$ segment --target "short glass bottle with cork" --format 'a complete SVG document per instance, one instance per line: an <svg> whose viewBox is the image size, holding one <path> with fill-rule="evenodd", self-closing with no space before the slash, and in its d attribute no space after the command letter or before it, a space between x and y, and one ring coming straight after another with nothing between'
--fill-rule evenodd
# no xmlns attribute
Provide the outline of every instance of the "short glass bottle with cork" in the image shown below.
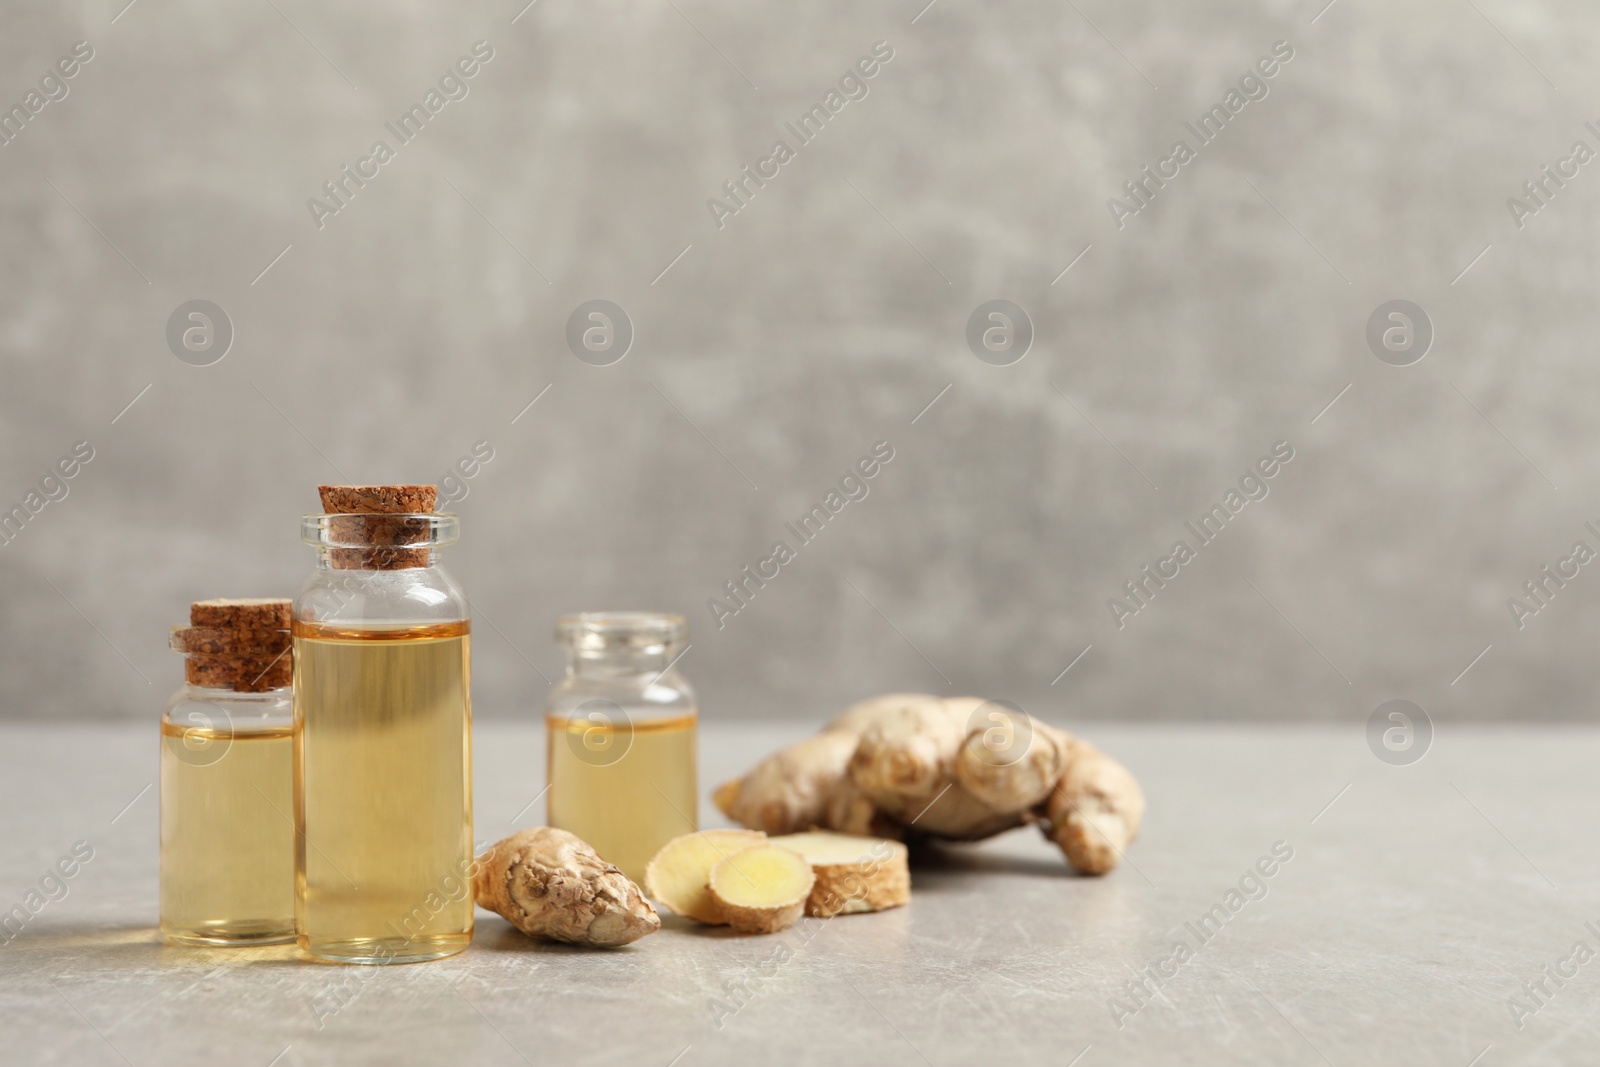
<svg viewBox="0 0 1600 1067"><path fill-rule="evenodd" d="M433 513L437 491L432 485L320 486L324 513L304 517L301 538L318 550L318 565L294 601L292 628L295 657L294 724L297 930L300 947L316 959L373 964L413 962L453 955L470 943L473 928L469 614L465 595L439 565L440 550L459 538L457 516Z"/></svg>
<svg viewBox="0 0 1600 1067"><path fill-rule="evenodd" d="M635 882L642 882L646 865L668 839L697 830L697 710L694 692L675 667L687 647L687 623L683 615L642 612L604 612L569 615L558 620L557 636L570 655L567 676L551 690L546 704L549 825L576 834Z"/></svg>
<svg viewBox="0 0 1600 1067"><path fill-rule="evenodd" d="M205 945L264 944L294 940L294 828L292 810L292 733L290 600L220 599L193 603L188 627L174 627L168 643L186 657L186 683L167 704L161 722L160 783L160 929L174 943Z"/></svg>

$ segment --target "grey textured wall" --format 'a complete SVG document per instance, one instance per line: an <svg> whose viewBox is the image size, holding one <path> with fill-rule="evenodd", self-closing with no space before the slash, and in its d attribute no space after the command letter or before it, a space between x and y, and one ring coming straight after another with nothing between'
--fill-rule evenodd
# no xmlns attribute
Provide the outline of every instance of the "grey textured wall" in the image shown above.
<svg viewBox="0 0 1600 1067"><path fill-rule="evenodd" d="M1380 701L1404 696L1441 718L1591 717L1600 568L1583 567L1520 627L1506 601L1580 539L1600 549L1595 355L1599 164L1583 166L1518 226L1506 202L1593 133L1597 15L1585 5L1494 0L981 4L969 1L755 5L719 1L414 4L7 2L0 6L0 101L29 115L0 153L0 501L15 504L81 439L95 454L1 551L0 698L10 717L154 717L181 672L163 637L196 597L291 594L313 561L296 532L319 481L435 480L481 439L495 451L458 504L466 536L447 562L479 607L475 670L480 715L530 716L562 663L550 633L558 613L588 608L676 608L691 618L694 648L682 662L710 717L816 716L888 688L980 692L1058 717L1364 719ZM1021 361L998 367L968 350L968 316L994 297L1022 305L1036 336ZM594 367L568 351L567 318L593 298L625 308L635 336L622 361ZM1367 319L1393 298L1420 304L1436 336L1421 362L1393 367L1368 348ZM224 359L196 367L168 349L168 317L194 298L220 305L235 333ZM785 530L882 439L895 458L806 546ZM1294 454L1208 545L1185 530L1281 440ZM1208 145L1186 130L1281 40L1294 54ZM493 54L408 144L386 129L481 40ZM786 130L880 41L894 53L807 145ZM796 557L719 630L706 602L782 538ZM1183 137L1196 155L1120 228L1106 202ZM795 155L720 228L706 202L780 138ZM1182 539L1196 556L1119 627L1107 602ZM307 202L382 139L394 155L319 228ZM26 96L80 40L94 49L57 100Z"/></svg>

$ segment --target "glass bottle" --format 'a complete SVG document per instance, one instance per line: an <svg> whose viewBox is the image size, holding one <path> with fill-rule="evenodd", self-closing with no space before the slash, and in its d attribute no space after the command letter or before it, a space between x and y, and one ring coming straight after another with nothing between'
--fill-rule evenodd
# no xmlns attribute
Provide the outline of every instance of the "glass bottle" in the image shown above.
<svg viewBox="0 0 1600 1067"><path fill-rule="evenodd" d="M567 676L549 692L546 709L549 825L575 833L635 882L642 881L646 864L668 839L697 830L697 710L693 691L675 667L686 647L687 623L683 615L640 612L570 614L559 619L556 636L570 654Z"/></svg>
<svg viewBox="0 0 1600 1067"><path fill-rule="evenodd" d="M294 829L291 798L292 710L287 664L273 664L269 673L252 670L230 681L207 669L221 657L198 649L229 646L237 637L232 631L183 628L173 630L170 645L187 656L186 673L193 681L180 688L166 705L161 721L160 780L160 931L169 942L199 945L267 944L294 940Z"/></svg>
<svg viewBox="0 0 1600 1067"><path fill-rule="evenodd" d="M458 518L448 514L318 515L304 516L301 538L318 549L318 566L295 599L293 611L296 868L296 918L299 947L316 959L360 963L403 963L449 956L467 947L473 931L469 620L467 598L439 565L440 550L459 538Z"/></svg>

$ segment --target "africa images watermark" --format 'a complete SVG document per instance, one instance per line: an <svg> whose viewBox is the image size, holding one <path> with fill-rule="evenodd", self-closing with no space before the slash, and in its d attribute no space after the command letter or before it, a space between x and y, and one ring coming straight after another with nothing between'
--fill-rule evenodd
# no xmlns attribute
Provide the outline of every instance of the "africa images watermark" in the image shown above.
<svg viewBox="0 0 1600 1067"><path fill-rule="evenodd" d="M322 188L326 201L317 197L308 198L306 202L314 228L323 230L327 218L341 212L369 180L376 178L382 167L396 158L398 147L406 145L423 131L424 127L452 101L464 100L470 93L470 82L495 55L494 48L481 39L472 46L470 55L462 57L440 77L437 88L429 88L419 103L415 103L396 120L385 123L385 128L396 138L396 148L381 139L374 142L369 154L358 159L353 170L349 164L343 165L335 178L324 183Z"/></svg>
<svg viewBox="0 0 1600 1067"><path fill-rule="evenodd" d="M797 547L804 546L816 539L829 522L840 514L849 503L864 500L870 492L869 483L896 454L887 439L875 443L870 454L859 458L855 465L839 479L837 487L829 490L819 504L814 505L798 519L785 524L785 529L796 540L796 548L783 539L774 543L768 556L754 566L745 565L737 577L726 582L724 588L731 604L714 597L708 598L707 606L719 630L725 628L727 619L740 613L768 583L778 577L782 567L798 558Z"/></svg>
<svg viewBox="0 0 1600 1067"><path fill-rule="evenodd" d="M496 851L490 846L487 851L459 861L436 880L435 886L407 912L398 915L387 924L399 941L382 941L374 947L373 956L377 962L387 963L400 953L401 948L429 936L428 926L446 907L473 899L473 882L480 870L493 860ZM318 1030L351 1004L365 989L370 978L382 968L369 966L344 969L343 976L308 999Z"/></svg>
<svg viewBox="0 0 1600 1067"><path fill-rule="evenodd" d="M63 855L41 876L36 887L29 889L21 901L0 917L0 943L8 944L20 935L29 922L50 904L64 900L70 893L70 882L95 856L94 847L86 841L80 840L73 845L69 853Z"/></svg>
<svg viewBox="0 0 1600 1067"><path fill-rule="evenodd" d="M830 88L819 103L813 105L796 120L783 124L796 143L793 147L784 138L775 141L768 156L744 166L739 175L723 184L722 191L727 200L713 197L707 199L706 205L718 230L726 227L726 220L747 207L757 191L780 174L782 168L799 156L796 148L805 146L818 137L831 119L843 111L848 103L865 99L871 90L868 83L896 54L886 40L873 45L870 55L863 56L839 78L837 88Z"/></svg>
<svg viewBox="0 0 1600 1067"><path fill-rule="evenodd" d="M1125 628L1127 619L1140 613L1168 583L1180 575L1182 567L1198 557L1199 550L1218 537L1228 523L1242 512L1247 504L1264 500L1270 493L1269 481L1296 456L1293 447L1285 440L1274 444L1270 453L1262 457L1240 477L1237 488L1228 489L1219 504L1213 504L1197 521L1185 522L1185 528L1197 541L1193 548L1184 538L1175 541L1169 555L1143 567L1140 575L1123 584L1127 599L1111 596L1106 603L1118 630Z"/></svg>
<svg viewBox="0 0 1600 1067"><path fill-rule="evenodd" d="M76 43L69 54L59 58L50 70L38 79L38 89L30 89L25 93L20 102L0 111L0 147L8 146L50 103L57 103L66 99L70 92L68 81L80 73L82 67L95 57L95 50L85 39Z"/></svg>
<svg viewBox="0 0 1600 1067"><path fill-rule="evenodd" d="M1542 567L1531 579L1523 583L1524 596L1514 596L1507 599L1507 606L1519 631L1525 629L1528 619L1540 613L1567 584L1578 577L1582 567L1597 558L1597 552L1587 541L1580 539L1574 542L1570 554ZM1585 528L1600 544L1600 531L1592 521L1585 523Z"/></svg>
<svg viewBox="0 0 1600 1067"><path fill-rule="evenodd" d="M1375 709L1369 717L1365 731L1368 747L1379 760L1391 766L1408 766L1421 760L1430 749L1434 733L1431 717L1415 702L1401 698L1386 701Z"/></svg>
<svg viewBox="0 0 1600 1067"><path fill-rule="evenodd" d="M1547 164L1543 165L1539 175L1523 183L1522 192L1526 199L1515 197L1507 198L1506 205L1513 222L1519 230L1525 228L1527 219L1537 214L1553 200L1559 190L1563 189L1567 181L1576 178L1584 165L1596 158L1596 150L1581 138L1573 143L1567 156L1557 159L1554 170ZM1600 140L1600 128L1592 121L1584 122L1584 128Z"/></svg>
<svg viewBox="0 0 1600 1067"><path fill-rule="evenodd" d="M64 500L70 492L69 482L95 457L95 450L88 441L78 441L69 455L62 456L39 480L38 487L27 492L20 503L0 511L0 546L9 545L50 503Z"/></svg>
<svg viewBox="0 0 1600 1067"><path fill-rule="evenodd" d="M880 838L871 847L869 860L858 873L851 873L845 880L842 893L830 892L822 902L828 914L823 916L805 915L794 925L759 964L746 968L746 973L738 980L729 979L723 983L724 999L712 999L710 1005L713 1021L719 1031L735 1015L752 1001L776 979L783 967L808 945L830 919L850 912L850 902L867 899L868 893L867 883L894 854L894 845Z"/></svg>
<svg viewBox="0 0 1600 1067"><path fill-rule="evenodd" d="M1155 999L1166 983L1179 975L1183 966L1193 960L1198 952L1218 936L1226 925L1249 905L1263 900L1270 894L1269 881L1295 856L1294 847L1282 839L1272 845L1270 855L1262 855L1224 895L1222 900L1201 914L1196 921L1183 923L1193 945L1182 937L1175 937L1165 954L1150 962L1136 979L1128 981L1120 990L1121 996L1108 997L1108 1008L1118 1029Z"/></svg>
<svg viewBox="0 0 1600 1067"><path fill-rule="evenodd" d="M1558 991L1569 981L1577 977L1581 967L1596 957L1596 951L1585 939L1578 939L1565 956L1557 958L1553 964L1547 963L1541 966L1541 976L1521 983L1521 993L1507 998L1507 1008L1518 1030L1525 1029L1528 1019L1537 1015L1554 999ZM1600 944L1600 927L1593 921L1586 921L1583 929Z"/></svg>
<svg viewBox="0 0 1600 1067"><path fill-rule="evenodd" d="M495 449L488 440L479 440L473 444L469 453L463 454L438 482L439 495L448 502L454 504L466 499L472 489L468 482L479 474L483 468L495 458Z"/></svg>
<svg viewBox="0 0 1600 1067"><path fill-rule="evenodd" d="M1293 47L1284 39L1273 44L1270 54L1262 57L1238 79L1238 88L1229 90L1218 104L1214 105L1196 121L1183 124L1196 138L1197 144L1191 147L1187 140L1181 138L1175 142L1169 155L1158 160L1154 166L1144 165L1138 176L1123 183L1127 201L1114 197L1108 198L1106 205L1118 230L1125 228L1127 218L1137 215L1150 203L1167 182L1177 178L1184 167L1197 158L1200 151L1218 137L1226 126L1240 114L1250 102L1264 100L1271 90L1268 84L1295 55Z"/></svg>

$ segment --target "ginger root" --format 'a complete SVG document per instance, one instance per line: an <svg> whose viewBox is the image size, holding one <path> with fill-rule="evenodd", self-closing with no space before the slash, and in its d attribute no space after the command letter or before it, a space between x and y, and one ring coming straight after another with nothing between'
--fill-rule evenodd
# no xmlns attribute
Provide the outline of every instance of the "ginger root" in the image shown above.
<svg viewBox="0 0 1600 1067"><path fill-rule="evenodd" d="M715 792L713 800L726 815L750 829L780 834L794 827L820 824L832 795L857 745L854 732L830 730L801 741L761 763L745 779L726 783Z"/></svg>
<svg viewBox="0 0 1600 1067"><path fill-rule="evenodd" d="M769 839L759 830L715 829L682 835L666 843L646 867L645 888L651 898L678 914L708 925L732 925L751 933L750 922L735 923L726 903L712 891L712 871L725 861L733 859L757 845L771 844L801 855L811 867L814 883L804 903L804 914L826 918L842 913L875 911L906 904L910 890L907 847L897 841L840 833L810 832ZM743 877L743 860L730 867L724 878ZM731 890L737 910L741 887L735 884ZM759 915L756 926L771 923Z"/></svg>
<svg viewBox="0 0 1600 1067"><path fill-rule="evenodd" d="M650 897L669 908L675 914L682 915L708 925L721 925L727 922L709 888L710 871L716 864L734 853L765 841L766 835L759 830L714 829L682 835L667 842L650 861L645 870L645 888Z"/></svg>
<svg viewBox="0 0 1600 1067"><path fill-rule="evenodd" d="M898 841L821 831L812 831L772 838L771 844L796 851L809 862L816 880L805 906L806 915L829 918L839 914L877 911L906 904L911 896L907 847Z"/></svg>
<svg viewBox="0 0 1600 1067"><path fill-rule="evenodd" d="M637 887L618 868L602 860L591 846L569 832L547 826L522 830L502 840L476 860L473 887L477 905L500 914L526 935L583 945L609 948L628 944L660 929L659 915Z"/></svg>
<svg viewBox="0 0 1600 1067"><path fill-rule="evenodd" d="M742 779L726 782L716 790L712 799L723 813L740 824L774 835L822 826L860 835L899 836L895 829L861 789L856 788L847 771L863 731L878 718L935 698L912 694L890 694L863 701L846 710L817 735L800 741L765 760Z"/></svg>
<svg viewBox="0 0 1600 1067"><path fill-rule="evenodd" d="M1144 809L1144 796L1130 772L1097 749L1011 705L975 697L945 698L913 694L892 694L854 704L817 735L769 756L743 777L718 788L713 799L729 819L776 836L819 828L852 834L899 838L918 835L951 840L977 840L1022 825L1037 823L1079 873L1099 875L1111 871L1138 834Z"/></svg>
<svg viewBox="0 0 1600 1067"><path fill-rule="evenodd" d="M1014 736L1004 736L1005 727L996 726L974 731L964 741L958 753L954 774L958 784L969 794L992 809L1003 810L1020 806L1030 810L1047 799L1067 770L1070 759L1072 740L1064 731L1037 720L1030 720L1031 738L1021 742ZM998 745L1005 756L996 760L993 745ZM991 742L987 735L999 731L1002 735ZM1017 756L1018 747L1026 749Z"/></svg>
<svg viewBox="0 0 1600 1067"><path fill-rule="evenodd" d="M804 912L815 882L811 864L799 853L775 844L764 843L748 847L714 864L709 875L709 892L719 907L722 919L739 932L759 934L774 933L792 926Z"/></svg>
<svg viewBox="0 0 1600 1067"><path fill-rule="evenodd" d="M1145 805L1143 795L1132 775L1122 765L1085 742L1074 740L1067 770L1048 798L1046 833L1060 847L1074 868L1086 874L1104 874L1113 869L1139 832Z"/></svg>

